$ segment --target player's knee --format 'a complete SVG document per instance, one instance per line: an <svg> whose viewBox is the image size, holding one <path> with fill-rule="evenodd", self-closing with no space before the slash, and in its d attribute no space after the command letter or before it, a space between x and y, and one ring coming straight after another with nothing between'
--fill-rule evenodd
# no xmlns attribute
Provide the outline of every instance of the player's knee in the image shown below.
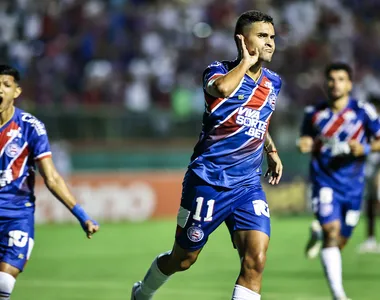
<svg viewBox="0 0 380 300"><path fill-rule="evenodd" d="M330 231L329 234L324 234L323 243L324 241L324 246L330 247L334 247L339 246L340 242L340 240L339 231L335 232Z"/></svg>
<svg viewBox="0 0 380 300"><path fill-rule="evenodd" d="M330 247L334 247L339 246L340 242L340 226L325 226L327 227L323 228L323 238L324 246Z"/></svg>
<svg viewBox="0 0 380 300"><path fill-rule="evenodd" d="M0 272L0 298L1 300L5 300L10 299L10 297L14 287L16 279L11 275L7 273L4 272Z"/></svg>
<svg viewBox="0 0 380 300"><path fill-rule="evenodd" d="M198 253L189 253L184 257L182 257L179 261L178 259L177 268L178 266L178 271L184 271L189 269L196 261L198 257Z"/></svg>
<svg viewBox="0 0 380 300"><path fill-rule="evenodd" d="M266 258L266 255L264 251L259 252L255 253L252 255L245 255L242 260L242 269L243 273L251 273L253 272L258 273L262 273L264 270Z"/></svg>

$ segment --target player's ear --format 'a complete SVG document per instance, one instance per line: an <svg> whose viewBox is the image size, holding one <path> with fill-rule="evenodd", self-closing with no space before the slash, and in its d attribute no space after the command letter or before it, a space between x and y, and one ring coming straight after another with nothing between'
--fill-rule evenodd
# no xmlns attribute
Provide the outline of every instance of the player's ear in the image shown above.
<svg viewBox="0 0 380 300"><path fill-rule="evenodd" d="M22 92L22 88L18 85L17 84L16 90L14 95L14 99L18 98L21 94Z"/></svg>

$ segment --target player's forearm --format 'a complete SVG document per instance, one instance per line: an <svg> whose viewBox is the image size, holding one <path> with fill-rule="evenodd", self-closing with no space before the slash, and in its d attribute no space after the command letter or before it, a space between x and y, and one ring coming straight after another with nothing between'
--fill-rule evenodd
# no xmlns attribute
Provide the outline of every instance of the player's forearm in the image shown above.
<svg viewBox="0 0 380 300"><path fill-rule="evenodd" d="M44 180L47 187L54 196L68 208L69 208L71 211L76 204L76 201L74 197L68 188L62 177L58 175L54 178Z"/></svg>
<svg viewBox="0 0 380 300"><path fill-rule="evenodd" d="M225 98L231 95L233 91L237 88L240 82L246 73L249 69L250 65L246 63L246 62L242 60L239 64L225 75L219 77L212 83L212 87L219 95L221 97Z"/></svg>
<svg viewBox="0 0 380 300"><path fill-rule="evenodd" d="M277 149L274 142L269 133L269 131L266 136L266 138L264 144L264 150L268 153L273 152L277 152Z"/></svg>

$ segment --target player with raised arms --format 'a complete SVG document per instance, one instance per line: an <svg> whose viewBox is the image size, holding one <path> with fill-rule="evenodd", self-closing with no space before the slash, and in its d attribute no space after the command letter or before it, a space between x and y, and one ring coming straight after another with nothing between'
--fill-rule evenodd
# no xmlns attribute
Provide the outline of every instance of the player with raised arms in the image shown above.
<svg viewBox="0 0 380 300"><path fill-rule="evenodd" d="M183 182L183 191L177 219L177 227L174 246L171 251L158 255L147 272L144 279L133 286L131 300L144 300L151 299L155 293L174 273L189 269L196 261L209 236L221 223L225 222L230 232L232 241L241 259L240 271L232 295L233 300L260 300L261 284L270 234L270 216L265 194L260 182L263 151L267 154L269 183L278 184L281 178L283 167L275 146L267 131L281 86L281 80L278 75L262 66L263 62L270 62L275 49L275 34L273 20L270 16L258 11L247 11L238 18L235 30L235 41L238 48L238 58L232 61L216 61L207 67L203 74L203 85L205 100L205 108L202 131L195 148Z"/></svg>
<svg viewBox="0 0 380 300"><path fill-rule="evenodd" d="M343 287L341 251L345 246L359 220L365 182L364 177L364 165L366 156L373 151L380 151L380 125L377 113L373 106L367 103L358 102L350 96L352 88L352 71L349 65L341 62L328 65L325 72L327 87L327 100L315 106L306 108L299 141L299 148L302 153L311 153L310 176L312 187L312 206L317 220L312 223L310 238L306 247L306 255L310 258L317 257L321 245L321 261L334 299L344 300L348 299Z"/></svg>
<svg viewBox="0 0 380 300"><path fill-rule="evenodd" d="M10 299L17 277L24 267L32 251L34 243L34 219L35 203L34 188L36 165L40 172L48 189L60 201L76 216L89 239L99 228L97 222L91 219L75 199L58 173L53 163L47 134L44 124L32 115L14 106L14 100L19 97L22 91L19 84L20 76L18 70L6 65L0 65L0 296L1 300Z"/></svg>

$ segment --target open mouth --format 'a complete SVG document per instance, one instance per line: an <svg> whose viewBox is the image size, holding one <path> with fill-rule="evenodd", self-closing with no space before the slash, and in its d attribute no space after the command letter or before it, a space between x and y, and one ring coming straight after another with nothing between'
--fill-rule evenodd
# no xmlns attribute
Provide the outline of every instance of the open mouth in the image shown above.
<svg viewBox="0 0 380 300"><path fill-rule="evenodd" d="M0 106L2 104L3 98L4 97L0 96Z"/></svg>

